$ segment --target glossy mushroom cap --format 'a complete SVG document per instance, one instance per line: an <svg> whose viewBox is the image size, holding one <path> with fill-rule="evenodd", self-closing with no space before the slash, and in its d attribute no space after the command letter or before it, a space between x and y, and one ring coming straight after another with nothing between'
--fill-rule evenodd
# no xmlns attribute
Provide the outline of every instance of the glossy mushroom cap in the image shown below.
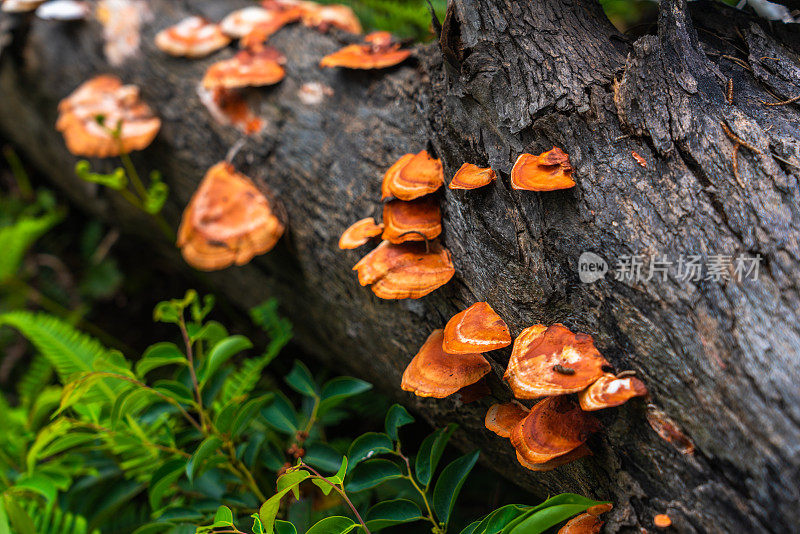
<svg viewBox="0 0 800 534"><path fill-rule="evenodd" d="M102 75L85 82L59 104L59 117L56 123L56 129L62 132L68 149L72 154L89 157L108 157L146 148L153 140L160 129L161 121L153 113L149 106L139 100L139 88L134 85L123 85L118 78L108 75Z"/></svg>
<svg viewBox="0 0 800 534"><path fill-rule="evenodd" d="M362 33L362 27L358 18L351 8L345 5L319 5L312 9L306 8L302 15L302 22L305 26L312 27L324 32L333 27L349 33L358 34Z"/></svg>
<svg viewBox="0 0 800 534"><path fill-rule="evenodd" d="M222 269L233 264L242 265L250 261L255 256L271 250L283 233L285 227L274 214L269 201L246 176L236 172L232 165L226 162L220 162L209 169L184 212L178 234L177 244L187 262L195 268L206 271Z"/></svg>
<svg viewBox="0 0 800 534"><path fill-rule="evenodd" d="M372 238L380 235L383 230L383 224L376 224L374 218L368 217L356 222L346 229L341 236L338 243L339 249L353 249L365 244Z"/></svg>
<svg viewBox="0 0 800 534"><path fill-rule="evenodd" d="M504 378L509 384L516 398L528 399L579 392L603 376L603 367L610 365L600 354L595 347L591 336L579 333L575 334L561 324L555 324L549 327L542 325L535 325L523 330L514 342L513 350Z"/></svg>
<svg viewBox="0 0 800 534"><path fill-rule="evenodd" d="M285 57L278 51L269 47L264 47L258 50L242 50L232 58L212 64L208 69L203 79L203 86L207 89L223 88L228 89L255 86L265 86L277 83L285 77L285 71L282 65L285 61Z"/></svg>
<svg viewBox="0 0 800 534"><path fill-rule="evenodd" d="M588 513L583 513L569 520L564 526L559 529L557 534L598 534L601 530L602 526L604 522L596 516Z"/></svg>
<svg viewBox="0 0 800 534"><path fill-rule="evenodd" d="M455 393L461 388L477 382L491 370L489 362L482 356L478 354L458 355L447 354L442 349L442 339L443 331L439 329L432 332L426 341L404 371L401 386L404 391L409 391L420 397L428 397L443 398Z"/></svg>
<svg viewBox="0 0 800 534"><path fill-rule="evenodd" d="M585 411L593 411L618 406L624 403L631 398L638 396L644 396L648 393L646 386L638 379L634 377L617 378L614 374L607 373L584 390L579 393L579 400L581 408Z"/></svg>
<svg viewBox="0 0 800 534"><path fill-rule="evenodd" d="M483 353L510 345L512 340L507 326L500 316L485 302L478 302L452 317L445 327L444 332L444 350L455 354L475 352Z"/></svg>
<svg viewBox="0 0 800 534"><path fill-rule="evenodd" d="M227 35L232 38L243 38L258 28L264 29L269 28L274 28L266 35L267 37L279 29L284 25L300 18L301 13L299 10L291 11L286 11L279 9L266 9L256 6L250 6L232 12L225 17L220 23L221 30Z"/></svg>
<svg viewBox="0 0 800 534"><path fill-rule="evenodd" d="M382 238L395 244L399 244L408 241L422 241L434 239L442 232L441 219L441 214L438 202L435 198L427 196L410 202L394 200L385 204L383 210L383 222L385 227L383 233Z"/></svg>
<svg viewBox="0 0 800 534"><path fill-rule="evenodd" d="M432 157L424 150L414 155L408 154L399 159L384 175L382 186L382 199L393 197L401 200L408 201L433 193L443 186L445 180L441 161Z"/></svg>
<svg viewBox="0 0 800 534"><path fill-rule="evenodd" d="M554 148L537 156L525 153L519 156L511 172L511 184L514 189L536 191L550 191L570 188L576 185L571 177L573 169L569 161L568 155L558 148Z"/></svg>
<svg viewBox="0 0 800 534"><path fill-rule="evenodd" d="M230 44L230 38L223 33L218 25L210 22L200 16L191 16L178 23L159 32L155 38L155 44L159 49L168 54L180 57L198 58L206 56Z"/></svg>
<svg viewBox="0 0 800 534"><path fill-rule="evenodd" d="M527 416L512 429L510 439L520 458L530 464L540 464L567 454L581 446L592 432L599 430L600 425L594 417L580 410L576 404L565 396L546 398L536 404Z"/></svg>
<svg viewBox="0 0 800 534"><path fill-rule="evenodd" d="M385 32L375 32L380 34L376 37L372 34L366 36L364 44L354 44L346 46L338 51L324 57L320 62L320 67L340 67L367 70L388 68L396 65L406 60L410 55L412 51L400 49L400 44L387 41Z"/></svg>
<svg viewBox="0 0 800 534"><path fill-rule="evenodd" d="M52 0L36 8L36 17L46 20L71 21L75 21L87 19L92 14L92 7L88 2L81 0Z"/></svg>
<svg viewBox="0 0 800 534"><path fill-rule="evenodd" d="M359 283L363 286L372 284L372 290L378 298L389 299L420 298L448 282L455 273L449 252L437 243L431 245L430 250L426 250L423 243L407 243L396 245L384 240L382 243L358 262L353 268L358 274Z"/></svg>
<svg viewBox="0 0 800 534"><path fill-rule="evenodd" d="M483 168L470 163L464 163L455 174L450 182L448 187L451 189L471 190L485 186L496 180L496 173L490 168Z"/></svg>
<svg viewBox="0 0 800 534"><path fill-rule="evenodd" d="M504 438L508 438L513 428L528 415L529 410L517 402L511 402L502 404L493 404L488 410L485 417L485 427L499 436Z"/></svg>

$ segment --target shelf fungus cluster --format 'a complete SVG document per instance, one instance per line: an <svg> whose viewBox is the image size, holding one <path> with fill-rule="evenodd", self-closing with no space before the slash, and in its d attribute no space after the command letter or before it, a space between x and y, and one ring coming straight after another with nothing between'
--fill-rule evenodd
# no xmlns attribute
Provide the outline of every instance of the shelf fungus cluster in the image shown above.
<svg viewBox="0 0 800 534"><path fill-rule="evenodd" d="M368 70L388 68L399 64L406 60L411 54L410 50L402 49L400 43L395 42L391 34L380 30L367 35L362 43L349 45L323 58L320 63L320 67L342 67L350 69Z"/></svg>
<svg viewBox="0 0 800 534"><path fill-rule="evenodd" d="M611 510L613 506L610 502L605 504L600 504L589 507L586 512L574 517L558 530L557 534L598 534L604 523L599 516Z"/></svg>
<svg viewBox="0 0 800 534"><path fill-rule="evenodd" d="M221 269L234 264L243 265L256 256L271 250L284 232L284 226L276 214L270 201L253 183L248 177L235 171L231 163L221 162L209 169L185 210L180 225L177 244L185 260L196 269L208 271Z"/></svg>
<svg viewBox="0 0 800 534"><path fill-rule="evenodd" d="M382 223L378 224L371 218L362 219L345 230L339 241L340 249L352 249L368 243L371 239L380 236L383 242L361 259L354 267L362 286L369 285L377 297L387 299L420 298L448 282L455 272L449 253L436 239L442 232L441 215L438 200L434 195L443 185L444 180L441 162L423 151L416 154L405 154L385 173L382 184L382 198L385 202L382 217Z"/></svg>
<svg viewBox="0 0 800 534"><path fill-rule="evenodd" d="M577 185L572 178L573 168L566 153L557 147L538 155L523 153L517 159L510 174L512 189L523 190L544 192L571 188ZM464 163L453 177L448 186L450 189L471 190L486 186L496 180L496 173L490 168L481 167L471 163Z"/></svg>

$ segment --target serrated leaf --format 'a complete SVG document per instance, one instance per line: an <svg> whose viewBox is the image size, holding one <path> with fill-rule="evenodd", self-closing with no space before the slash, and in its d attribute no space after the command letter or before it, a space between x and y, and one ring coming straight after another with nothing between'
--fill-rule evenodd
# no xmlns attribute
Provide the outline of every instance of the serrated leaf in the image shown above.
<svg viewBox="0 0 800 534"><path fill-rule="evenodd" d="M447 444L452 434L456 428L456 424L450 424L445 428L439 429L434 432L423 440L417 455L415 463L415 473L418 481L424 486L428 486L436 469Z"/></svg>
<svg viewBox="0 0 800 534"><path fill-rule="evenodd" d="M400 466L390 460L382 459L367 460L352 470L348 477L348 481L346 484L346 490L352 492L356 492L371 488L390 480L401 478L403 474Z"/></svg>
<svg viewBox="0 0 800 534"><path fill-rule="evenodd" d="M394 525L411 522L424 519L418 505L412 501L405 499L395 499L381 502L370 508L366 515L365 520L368 528L372 531L376 531Z"/></svg>
<svg viewBox="0 0 800 534"><path fill-rule="evenodd" d="M403 426L414 422L415 420L406 409L406 408L398 404L393 404L388 411L385 420L385 427L387 435L393 440L398 440L398 429Z"/></svg>
<svg viewBox="0 0 800 534"><path fill-rule="evenodd" d="M242 351L252 347L252 342L244 336L238 335L234 335L221 340L214 345L207 355L205 363L199 372L200 387L203 387L206 383L221 366L232 357Z"/></svg>
<svg viewBox="0 0 800 534"><path fill-rule="evenodd" d="M194 478L202 473L205 461L219 449L222 444L221 440L213 435L203 440L186 463L185 469L187 477L190 483L194 482Z"/></svg>
<svg viewBox="0 0 800 534"><path fill-rule="evenodd" d="M321 520L309 528L306 532L306 534L347 534L359 525L349 518L342 516L332 516Z"/></svg>
<svg viewBox="0 0 800 534"><path fill-rule="evenodd" d="M319 389L308 368L299 360L295 360L291 370L284 380L294 390L303 395L310 397L319 397Z"/></svg>
<svg viewBox="0 0 800 534"><path fill-rule="evenodd" d="M348 471L350 471L363 461L382 454L391 453L394 451L394 444L390 438L386 434L370 432L362 435L354 440L347 452L347 456L349 464Z"/></svg>
<svg viewBox="0 0 800 534"><path fill-rule="evenodd" d="M438 479L433 492L432 502L434 511L440 523L447 525L456 500L467 477L476 463L480 453L479 451L475 451L452 462L445 467Z"/></svg>
<svg viewBox="0 0 800 534"><path fill-rule="evenodd" d="M356 378L343 376L335 378L325 383L321 392L321 402L317 413L323 415L346 399L372 389L372 384Z"/></svg>

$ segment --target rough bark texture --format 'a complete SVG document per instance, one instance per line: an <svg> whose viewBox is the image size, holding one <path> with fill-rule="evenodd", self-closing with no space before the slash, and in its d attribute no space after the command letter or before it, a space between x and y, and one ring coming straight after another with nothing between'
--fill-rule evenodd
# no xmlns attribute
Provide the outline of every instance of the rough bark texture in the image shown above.
<svg viewBox="0 0 800 534"><path fill-rule="evenodd" d="M541 495L569 490L616 503L607 527L612 533L651 528L653 514L667 512L680 532L789 532L796 529L796 507L800 499L800 298L797 275L800 250L798 105L764 106L800 94L800 39L795 27L771 25L719 4L693 3L691 18L684 0L663 0L657 29L633 42L616 32L593 0L452 0L439 44L418 48L414 60L395 70L373 73L318 69L318 59L341 45L342 34L326 36L298 27L285 28L270 42L288 56L288 78L275 88L252 91L270 127L247 143L235 162L239 170L269 185L285 206L290 230L276 250L244 267L207 275L216 289L247 307L275 294L297 327L299 341L319 356L344 363L354 372L393 393L434 422L458 421L462 445L482 447L483 458L506 476ZM516 333L531 324L557 322L593 335L599 348L618 369L634 369L652 392L652 403L674 420L697 449L685 455L649 427L643 401L599 413L606 429L588 442L596 455L549 473L533 473L518 466L509 443L482 429L487 400L463 406L458 400L421 400L399 393L400 373L427 335L461 309L481 299L490 302ZM355 219L378 214L381 173L402 154L428 147L444 160L447 177L465 161L492 166L500 177L494 185L474 192L443 191L444 243L452 252L458 274L449 285L418 301L381 301L359 285L350 269L364 251L338 251L337 237ZM112 70L102 57L98 24L70 25L5 20L5 27L15 26L13 43L0 50L0 130L85 208L133 232L151 232L153 242L178 262L179 257L151 226L109 193L80 183L71 175L74 162L53 127L57 102L90 75ZM198 101L195 89L206 65L231 51L198 62L162 56L151 44L155 31L192 12L215 19L242 2L151 0L157 22L144 26L142 53L115 71L139 86L165 122L156 143L136 159L144 165L162 170L173 189L167 215L173 224L203 174L240 136L232 128L216 126ZM759 280L681 282L675 277L633 282L609 277L590 285L579 282L576 264L581 251L595 251L611 262L632 253L659 256L760 254L763 259ZM511 190L508 174L518 153L545 151L555 145L569 153L579 186L567 191L541 194ZM296 92L309 80L327 83L335 93L318 106L303 105ZM510 395L499 378L510 351L493 352L496 375L489 381L498 399ZM733 142L722 125L753 147L738 150L738 177L733 173ZM633 160L632 150L648 161L646 169ZM732 103L726 101L728 79L733 82Z"/></svg>

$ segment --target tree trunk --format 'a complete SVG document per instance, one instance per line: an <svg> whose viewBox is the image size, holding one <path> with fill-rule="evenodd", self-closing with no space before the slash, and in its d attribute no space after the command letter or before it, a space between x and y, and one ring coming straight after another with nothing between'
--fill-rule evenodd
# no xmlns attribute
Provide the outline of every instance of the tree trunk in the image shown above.
<svg viewBox="0 0 800 534"><path fill-rule="evenodd" d="M800 259L800 141L798 104L764 105L800 94L800 41L797 27L759 21L720 3L692 3L691 17L685 0L662 0L657 29L634 41L616 32L594 0L451 0L438 44L417 47L413 61L384 73L318 69L319 58L341 46L342 34L323 35L297 26L283 29L270 42L288 56L288 76L278 87L252 91L268 124L265 132L249 140L234 161L240 171L270 186L287 210L289 230L277 249L245 266L207 275L217 291L247 306L277 295L305 348L392 393L436 424L457 421L463 446L483 448L483 461L540 496L568 490L614 501L609 532L651 530L653 514L668 513L679 532L788 532L796 530L796 507L800 499L800 298L797 275ZM206 169L221 158L240 136L233 128L217 126L195 96L204 68L231 50L201 61L174 59L157 52L151 42L156 31L192 12L215 19L244 2L150 0L156 22L143 26L141 53L114 70L103 59L99 25L0 20L13 39L0 53L0 130L80 205L129 231L147 235L177 264L181 258L146 219L130 211L114 194L79 182L71 172L74 164L54 126L57 102L91 75L111 71L140 86L165 123L155 144L136 158L147 169L161 169L173 190L166 214L173 225ZM521 469L508 442L482 429L488 399L465 405L457 399L424 400L399 392L400 374L429 333L462 308L486 299L517 334L530 324L562 322L574 331L587 332L617 369L634 369L650 389L652 406L638 400L600 413L605 429L589 441L594 456L544 474ZM380 213L380 177L400 155L425 148L442 158L448 178L464 161L490 166L499 174L496 184L474 191L443 190L444 244L452 253L457 273L452 282L421 300L384 301L359 285L350 268L366 251L338 251L337 238L353 220ZM761 256L759 277L683 280L672 265L668 278L626 279L614 265L626 257L643 254L645 276L652 257L677 262L681 256ZM539 153L556 145L569 154L578 184L574 189L546 194L511 190L508 172L521 152ZM581 283L576 263L584 250L605 257L614 272L593 283ZM319 80L334 91L319 105L304 104L297 95L301 84ZM496 398L510 398L500 377L511 350L491 352L496 371L489 381ZM650 427L671 418L672 441L663 439Z"/></svg>

